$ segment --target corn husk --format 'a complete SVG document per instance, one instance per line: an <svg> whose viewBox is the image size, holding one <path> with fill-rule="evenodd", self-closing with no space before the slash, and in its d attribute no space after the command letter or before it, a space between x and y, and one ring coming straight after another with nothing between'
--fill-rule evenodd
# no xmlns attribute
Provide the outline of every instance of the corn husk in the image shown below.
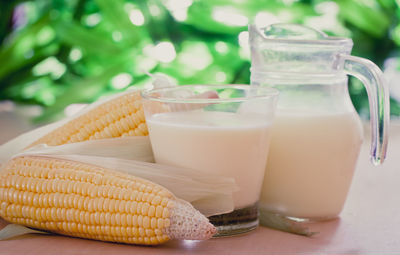
<svg viewBox="0 0 400 255"><path fill-rule="evenodd" d="M50 146L43 144L27 149L22 153L28 153L31 155L39 154L62 155L80 155L126 159L148 162L154 162L154 158L150 141L149 136L136 136L132 137L116 138L109 139L91 140L83 142L73 143L56 146Z"/></svg>
<svg viewBox="0 0 400 255"><path fill-rule="evenodd" d="M0 230L0 241L9 239L17 237L28 234L50 234L50 233L33 229L21 225L15 224L9 224Z"/></svg>

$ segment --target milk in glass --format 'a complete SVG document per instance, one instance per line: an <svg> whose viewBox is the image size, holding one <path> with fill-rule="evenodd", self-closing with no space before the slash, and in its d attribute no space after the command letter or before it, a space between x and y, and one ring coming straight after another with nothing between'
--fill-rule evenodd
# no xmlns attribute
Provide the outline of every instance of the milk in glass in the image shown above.
<svg viewBox="0 0 400 255"><path fill-rule="evenodd" d="M270 122L263 116L256 114L242 114L225 112L199 111L192 111L188 112L173 112L153 114L147 121L154 155L157 163L196 169L207 175L209 173L234 178L239 189L233 196L235 209L242 208L255 204L259 198L266 162L270 137Z"/></svg>

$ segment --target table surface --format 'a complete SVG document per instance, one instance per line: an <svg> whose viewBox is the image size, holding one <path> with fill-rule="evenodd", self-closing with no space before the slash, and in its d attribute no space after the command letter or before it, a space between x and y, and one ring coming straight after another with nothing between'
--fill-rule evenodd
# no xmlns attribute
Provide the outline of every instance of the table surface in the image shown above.
<svg viewBox="0 0 400 255"><path fill-rule="evenodd" d="M305 254L309 255L318 254L346 254L350 255L369 254L382 254L386 255L395 254L400 254L400 139L400 125L396 124L391 126L390 140L387 160L383 166L375 167L369 163L369 139L364 142L349 196L339 219L320 223L309 224L309 229L320 233L310 238L286 233L262 227L250 233L240 236L202 241L172 241L157 247L148 247L118 244L52 235L27 235L13 239L0 242L0 254L4 255L29 254L56 254L60 255L69 254L94 254L98 255L107 254L225 254ZM0 219L0 228L4 227L7 223Z"/></svg>

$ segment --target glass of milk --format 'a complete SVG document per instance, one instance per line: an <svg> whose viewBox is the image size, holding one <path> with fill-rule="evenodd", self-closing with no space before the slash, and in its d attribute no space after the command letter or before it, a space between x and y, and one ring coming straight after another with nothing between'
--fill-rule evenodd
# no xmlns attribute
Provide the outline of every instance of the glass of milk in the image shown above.
<svg viewBox="0 0 400 255"><path fill-rule="evenodd" d="M249 29L249 34L252 58L251 75L251 86L277 88L280 93L272 133L269 156L260 201L261 219L264 211L277 213L301 221L317 221L335 218L340 214L349 191L364 135L361 121L351 102L347 87L348 75L352 75L361 80L366 88L369 96L371 123L371 159L375 166L384 162L388 139L389 111L389 99L388 88L378 67L368 60L350 55L353 42L348 38L329 37L324 33L305 26L290 24L273 24L266 27L259 28L252 25Z"/></svg>
<svg viewBox="0 0 400 255"><path fill-rule="evenodd" d="M227 236L246 232L258 227L258 203L266 165L271 127L278 95L278 91L270 88L254 87L247 85L188 85L176 87L157 89L142 92L144 110L150 138L156 162L162 164L195 169L205 174L214 174L234 178L239 190L233 194L234 211L225 214L211 216L210 220L218 229L218 236Z"/></svg>

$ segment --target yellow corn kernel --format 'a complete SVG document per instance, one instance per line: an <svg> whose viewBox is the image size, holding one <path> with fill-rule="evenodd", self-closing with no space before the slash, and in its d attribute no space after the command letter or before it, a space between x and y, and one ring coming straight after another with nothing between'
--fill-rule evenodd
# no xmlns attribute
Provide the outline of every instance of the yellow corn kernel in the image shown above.
<svg viewBox="0 0 400 255"><path fill-rule="evenodd" d="M147 136L148 132L145 120L139 90L123 95L106 102L70 121L34 142L29 147L39 144L46 144L52 146L98 139L102 139L127 136Z"/></svg>

